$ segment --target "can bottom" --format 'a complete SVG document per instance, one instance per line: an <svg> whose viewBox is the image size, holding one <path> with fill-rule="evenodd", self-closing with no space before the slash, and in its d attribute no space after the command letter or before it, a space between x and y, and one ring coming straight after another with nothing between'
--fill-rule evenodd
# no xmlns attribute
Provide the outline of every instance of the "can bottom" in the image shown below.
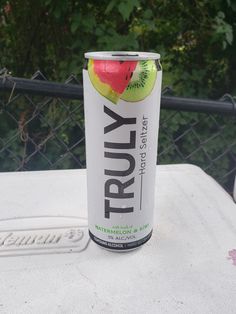
<svg viewBox="0 0 236 314"><path fill-rule="evenodd" d="M133 250L139 247L144 244L150 239L152 235L152 231L146 236L143 238L139 240L131 242L125 243L119 243L109 242L101 239L92 234L90 230L89 232L89 235L92 240L97 244L100 246L109 250L116 251L128 251Z"/></svg>

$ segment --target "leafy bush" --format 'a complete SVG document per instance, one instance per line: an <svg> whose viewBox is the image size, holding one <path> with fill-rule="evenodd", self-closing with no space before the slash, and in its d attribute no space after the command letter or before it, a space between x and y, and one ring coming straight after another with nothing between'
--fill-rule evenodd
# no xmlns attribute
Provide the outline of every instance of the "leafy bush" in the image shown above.
<svg viewBox="0 0 236 314"><path fill-rule="evenodd" d="M81 77L81 71L84 60L83 55L85 51L102 50L130 50L157 51L161 53L164 73L163 86L171 85L177 94L183 96L218 98L225 93L236 94L236 60L235 56L236 46L235 34L236 30L235 16L236 12L236 3L232 0L216 0L212 1L202 0L192 2L185 0L176 1L148 0L120 0L100 1L90 0L86 1L78 0L40 0L36 1L24 0L2 0L0 8L0 67L7 67L13 75L27 77L39 69L46 74L49 79L62 81L72 72ZM183 122L181 115L176 115L170 128L173 138L187 127ZM226 140L232 143L235 132L235 123L229 123L225 136ZM213 150L218 154L222 149L222 142L206 143L208 150ZM194 149L195 143L188 139L183 143L178 142L185 150L190 151ZM212 130L207 123L201 127L201 133L203 137L210 137ZM1 125L1 137L7 138L11 131L4 121ZM221 164L228 170L231 159L226 155ZM167 162L179 161L173 154L165 157L162 161ZM193 162L204 165L205 161L200 153ZM168 144L165 140L165 136L160 134L160 146L164 148ZM184 113L185 120L191 124L192 114ZM161 114L167 117L173 113L166 112ZM227 125L227 118L222 118L222 123ZM49 107L48 116L52 111L52 103ZM17 146L15 150L22 149ZM61 115L60 110L56 115ZM69 136L64 133L64 137Z"/></svg>

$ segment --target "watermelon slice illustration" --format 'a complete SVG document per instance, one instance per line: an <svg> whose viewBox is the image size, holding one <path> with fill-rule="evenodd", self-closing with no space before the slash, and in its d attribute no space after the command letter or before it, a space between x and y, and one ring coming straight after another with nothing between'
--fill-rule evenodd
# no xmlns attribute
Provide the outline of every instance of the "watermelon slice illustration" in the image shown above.
<svg viewBox="0 0 236 314"><path fill-rule="evenodd" d="M116 104L128 86L136 67L138 61L126 61L104 60L94 60L90 59L88 63L88 71L91 82L96 90L102 95L108 99L115 104Z"/></svg>

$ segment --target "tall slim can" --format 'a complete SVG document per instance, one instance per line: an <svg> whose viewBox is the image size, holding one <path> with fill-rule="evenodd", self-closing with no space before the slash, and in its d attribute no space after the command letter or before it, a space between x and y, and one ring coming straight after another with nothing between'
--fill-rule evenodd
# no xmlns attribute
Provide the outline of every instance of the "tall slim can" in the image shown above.
<svg viewBox="0 0 236 314"><path fill-rule="evenodd" d="M155 53L135 52L85 52L86 64L83 74L86 146L88 208L88 216L89 232L91 239L103 248L119 251L125 251L134 249L142 245L150 239L152 233L153 223L154 199L155 180L160 103L162 72L160 62L160 55Z"/></svg>

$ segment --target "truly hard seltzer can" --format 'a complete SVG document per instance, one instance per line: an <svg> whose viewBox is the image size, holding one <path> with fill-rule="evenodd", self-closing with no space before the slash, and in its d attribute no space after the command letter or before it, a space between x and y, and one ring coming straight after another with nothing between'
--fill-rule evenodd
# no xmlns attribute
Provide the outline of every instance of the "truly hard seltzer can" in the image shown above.
<svg viewBox="0 0 236 314"><path fill-rule="evenodd" d="M88 205L88 220L90 237L99 245L107 249L122 251L134 249L142 245L150 239L152 233L157 146L159 123L160 101L162 73L160 62L160 55L155 53L133 52L85 52L86 64L83 74L85 117L86 147L87 173Z"/></svg>

